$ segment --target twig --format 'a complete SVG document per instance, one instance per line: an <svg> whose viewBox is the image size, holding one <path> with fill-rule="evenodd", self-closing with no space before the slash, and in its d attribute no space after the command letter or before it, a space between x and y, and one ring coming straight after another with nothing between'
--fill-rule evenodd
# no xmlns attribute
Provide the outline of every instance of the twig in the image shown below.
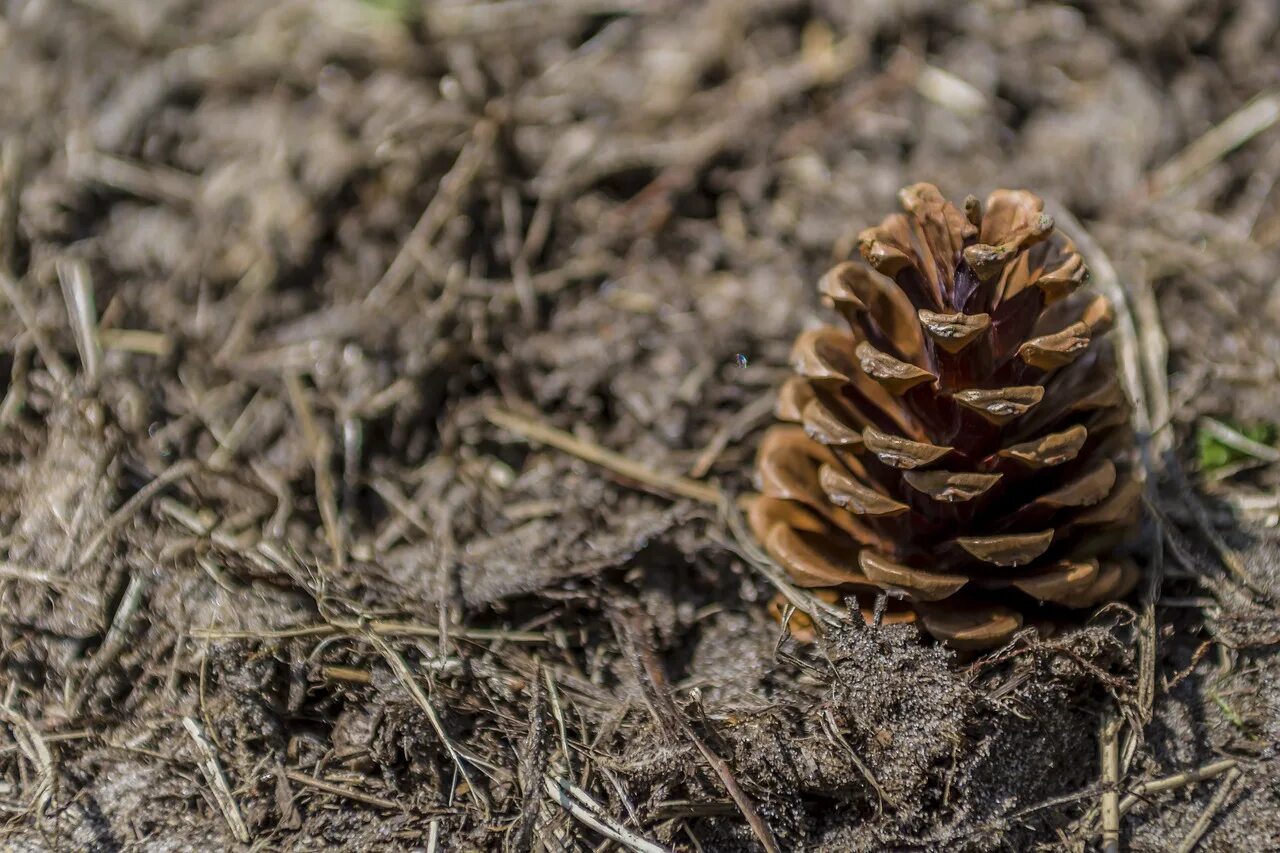
<svg viewBox="0 0 1280 853"><path fill-rule="evenodd" d="M16 283L6 270L0 267L0 290L13 306L16 314L26 328L35 347L49 372L59 384L66 385L70 383L72 375L63 360L45 334L38 321L36 313L19 290Z"/></svg>
<svg viewBox="0 0 1280 853"><path fill-rule="evenodd" d="M285 770L285 776L292 781L340 797L360 802L379 808L387 810L397 810L401 807L391 800L359 792L348 787L314 777L296 770Z"/></svg>
<svg viewBox="0 0 1280 853"><path fill-rule="evenodd" d="M96 183L137 197L160 202L179 208L188 208L199 193L199 180L196 176L171 168L124 158L92 150L91 143L84 134L73 134L69 137L66 149L69 176L74 180L89 183Z"/></svg>
<svg viewBox="0 0 1280 853"><path fill-rule="evenodd" d="M188 459L173 464L140 489L114 513L105 522L81 551L77 561L77 566L83 566L93 559L109 537L126 523L163 490L173 483L190 475L201 468L196 460Z"/></svg>
<svg viewBox="0 0 1280 853"><path fill-rule="evenodd" d="M56 779L52 755L45 738L27 717L5 704L0 704L0 718L10 724L17 745L24 756L38 770L38 781L30 799L30 807L35 813L38 820L42 821L47 810L54 805L54 799Z"/></svg>
<svg viewBox="0 0 1280 853"><path fill-rule="evenodd" d="M26 583L51 586L60 591L64 591L72 585L71 581L65 578L53 575L47 571L25 568L5 561L0 563L0 580L12 580Z"/></svg>
<svg viewBox="0 0 1280 853"><path fill-rule="evenodd" d="M334 563L334 569L340 571L346 566L346 554L342 521L337 508L336 493L331 467L332 439L318 428L304 389L296 373L287 373L284 378L289 398L301 428L303 439L312 462L317 503Z"/></svg>
<svg viewBox="0 0 1280 853"><path fill-rule="evenodd" d="M93 655L69 703L70 716L78 715L89 688L101 673L125 648L129 624L141 607L143 592L146 586L146 575L139 572L131 575L127 586L113 617L105 637L97 653Z"/></svg>
<svg viewBox="0 0 1280 853"><path fill-rule="evenodd" d="M1150 278L1142 273L1132 275L1127 292L1133 308L1133 314L1141 365L1145 381L1144 385L1147 416L1150 432L1145 450L1147 457L1145 461L1150 469L1174 443L1170 424L1172 413L1168 380L1168 341L1164 330L1158 302Z"/></svg>
<svg viewBox="0 0 1280 853"><path fill-rule="evenodd" d="M213 745L206 736L200 722L189 716L183 716L182 721L201 756L201 768L210 786L215 800L235 838L242 844L249 844L251 837L221 767Z"/></svg>
<svg viewBox="0 0 1280 853"><path fill-rule="evenodd" d="M643 464L536 420L497 408L486 411L486 418L492 423L531 440L545 444L599 466L662 493L689 498L717 506L725 501L725 495L720 489L677 475L656 471Z"/></svg>
<svg viewBox="0 0 1280 853"><path fill-rule="evenodd" d="M12 272L13 266L13 254L16 243L19 201L22 183L25 156L23 138L21 134L7 136L0 148L0 271Z"/></svg>
<svg viewBox="0 0 1280 853"><path fill-rule="evenodd" d="M401 636L439 637L439 627L424 624L383 620L374 620L364 623L352 621L335 620L330 622L282 629L256 631L247 630L198 629L191 632L192 638L216 640L251 639L263 640L278 639L292 639L306 637L323 637L341 634L361 635L366 632L388 637ZM542 644L552 641L548 635L534 632L508 631L500 629L472 629L453 627L449 632L451 637L480 642L500 641L516 643Z"/></svg>
<svg viewBox="0 0 1280 853"><path fill-rule="evenodd" d="M456 210L463 194L470 185L488 156L497 135L497 124L486 117L475 124L469 141L459 154L453 165L440 181L439 187L382 277L366 296L366 304L387 303L409 279L436 236Z"/></svg>
<svg viewBox="0 0 1280 853"><path fill-rule="evenodd" d="M565 773L568 777L573 778L573 764L568 742L564 713L560 703L559 694L554 675L551 668L544 668L542 672L550 701L553 717L556 723L562 752L564 757L564 767Z"/></svg>
<svg viewBox="0 0 1280 853"><path fill-rule="evenodd" d="M730 442L739 437L765 418L772 412L777 395L767 392L751 402L720 427L700 453L688 473L693 478L702 478L711 468Z"/></svg>
<svg viewBox="0 0 1280 853"><path fill-rule="evenodd" d="M402 656L376 634L368 633L368 638L389 664L397 678L426 716L435 732L467 786L469 794L481 808L487 820L490 814L490 805L487 797L472 778L460 750L449 737L442 724L434 707L414 678Z"/></svg>
<svg viewBox="0 0 1280 853"><path fill-rule="evenodd" d="M609 818L588 795L568 782L547 776L544 780L544 789L549 797L567 811L575 818L600 834L637 853L666 853L666 849L639 836Z"/></svg>
<svg viewBox="0 0 1280 853"><path fill-rule="evenodd" d="M535 670L535 677L530 681L529 725L518 751L517 776L521 798L519 816L513 821L504 841L504 851L514 852L530 850L530 843L536 830L543 799L540 793L541 782L545 776L549 757L546 730L546 704L544 679L538 677Z"/></svg>
<svg viewBox="0 0 1280 853"><path fill-rule="evenodd" d="M653 714L663 725L674 729L693 745L716 774L737 806L766 853L781 853L773 833L760 815L752 800L740 786L727 762L713 751L694 731L685 715L677 708L668 688L665 672L650 644L647 617L637 610L617 613L623 635L630 645L642 687L648 687L643 692Z"/></svg>
<svg viewBox="0 0 1280 853"><path fill-rule="evenodd" d="M829 706L823 709L823 720L826 724L825 728L832 738L845 750L856 767L877 795L876 813L881 813L885 803L894 804L888 797L870 769L862 760L838 728L833 712Z"/></svg>
<svg viewBox="0 0 1280 853"><path fill-rule="evenodd" d="M734 540L736 550L752 567L763 575L793 606L816 620L818 624L826 623L837 625L845 621L845 615L830 604L791 583L788 576L758 544L752 534L747 530L742 514L736 506L727 501L721 505L721 514Z"/></svg>
<svg viewBox="0 0 1280 853"><path fill-rule="evenodd" d="M1205 809L1177 848L1177 853L1191 853L1199 844L1217 813L1221 811L1233 794L1242 774L1239 768L1232 768L1220 785Z"/></svg>
<svg viewBox="0 0 1280 853"><path fill-rule="evenodd" d="M1242 107L1205 133L1156 170L1151 179L1151 199L1157 199L1175 191L1205 171L1227 154L1269 128L1280 119L1280 90L1258 94Z"/></svg>
<svg viewBox="0 0 1280 853"><path fill-rule="evenodd" d="M1120 725L1120 719L1109 712L1104 718L1100 738L1100 756L1102 776L1102 786L1100 802L1102 825L1102 850L1106 853L1120 853L1119 772L1119 758L1118 737Z"/></svg>
<svg viewBox="0 0 1280 853"><path fill-rule="evenodd" d="M100 732L90 729L81 729L68 732L40 733L41 740L46 744L66 742L96 738L100 736ZM11 745L0 746L0 756L17 751L23 751L23 744L19 742ZM0 706L0 716L3 716L3 706Z"/></svg>
<svg viewBox="0 0 1280 853"><path fill-rule="evenodd" d="M1156 667L1159 640L1156 607L1164 577L1165 539L1157 519L1157 530L1142 592L1141 608L1138 612L1138 693L1137 697L1138 717L1141 727L1135 726L1128 733L1122 758L1122 772L1127 773L1131 762L1141 742L1145 728L1152 718L1155 695Z"/></svg>
<svg viewBox="0 0 1280 853"><path fill-rule="evenodd" d="M172 349L172 342L168 335L150 330L132 329L98 328L97 335L99 344L103 350L114 350L158 357L166 356Z"/></svg>
<svg viewBox="0 0 1280 853"><path fill-rule="evenodd" d="M1198 768L1136 785L1130 791L1119 804L1120 814L1125 814L1146 797L1150 795L1178 789L1187 785L1214 778L1237 767L1238 763L1235 759L1224 759Z"/></svg>

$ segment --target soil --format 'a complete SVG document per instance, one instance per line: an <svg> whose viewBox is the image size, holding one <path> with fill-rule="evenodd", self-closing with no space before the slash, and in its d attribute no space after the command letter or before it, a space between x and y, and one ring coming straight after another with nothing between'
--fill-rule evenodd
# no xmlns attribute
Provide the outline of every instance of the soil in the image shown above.
<svg viewBox="0 0 1280 853"><path fill-rule="evenodd" d="M1125 850L1280 850L1280 468L1266 446L1224 468L1199 469L1195 435L1206 424L1280 423L1280 51L1280 8L1271 0L1153 0L1140 4L916 0L510 0L482 3L359 0L9 0L0 16L0 455L0 837L15 850L870 850L1086 850L1110 843L1112 823ZM1151 520L1131 543L1149 578L1133 597L1047 639L1026 633L990 656L960 658L901 627L838 623L810 646L784 636L766 610L773 570L744 536L732 498L750 489L751 460L795 333L825 317L814 282L895 204L898 187L927 179L955 198L1005 185L1040 192L1087 256L1099 286L1119 293L1128 385L1144 420Z"/></svg>

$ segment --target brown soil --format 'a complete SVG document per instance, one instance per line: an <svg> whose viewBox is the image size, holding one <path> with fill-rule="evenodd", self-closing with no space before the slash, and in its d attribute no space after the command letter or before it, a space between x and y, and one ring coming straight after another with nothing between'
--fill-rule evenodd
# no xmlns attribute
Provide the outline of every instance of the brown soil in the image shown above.
<svg viewBox="0 0 1280 853"><path fill-rule="evenodd" d="M1280 421L1280 123L1280 9L1272 0L1109 2L513 0L485 3L221 0L10 0L0 20L0 377L0 809L4 844L20 850L230 849L647 850L968 850L1095 849L1115 805L1144 783L1208 766L1207 777L1139 790L1117 825L1126 850L1280 849L1280 468L1266 454L1214 473L1197 471L1193 432L1199 419ZM1125 292L1120 334L1130 392L1141 393L1154 521L1132 542L1151 579L1135 597L1047 640L1024 634L999 653L961 661L906 628L833 627L823 643L799 647L765 614L772 569L744 537L730 498L748 489L752 454L795 332L821 317L815 279L916 180L935 181L951 196L1021 185L1050 198L1102 286Z"/></svg>

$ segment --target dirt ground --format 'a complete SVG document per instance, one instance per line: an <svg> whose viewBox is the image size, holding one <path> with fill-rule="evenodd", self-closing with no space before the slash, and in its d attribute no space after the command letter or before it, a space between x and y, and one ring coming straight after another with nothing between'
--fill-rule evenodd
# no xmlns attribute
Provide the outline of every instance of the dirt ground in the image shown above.
<svg viewBox="0 0 1280 853"><path fill-rule="evenodd" d="M1205 851L1280 850L1280 455L1231 431L1280 421L1280 7L1271 0L956 3L945 0L506 0L418 4L410 0L7 0L0 18L0 835L11 850L1082 850ZM1131 542L1148 576L1135 596L1048 640L1025 635L988 657L958 659L904 627L838 626L819 644L798 647L764 611L777 573L746 538L732 498L750 488L750 463L795 333L825 317L814 284L895 201L898 187L927 179L955 198L1005 185L1038 191L1089 259L1096 286L1122 298L1117 340L1144 434L1152 520ZM1244 450L1225 466L1203 467L1195 436L1210 428Z"/></svg>

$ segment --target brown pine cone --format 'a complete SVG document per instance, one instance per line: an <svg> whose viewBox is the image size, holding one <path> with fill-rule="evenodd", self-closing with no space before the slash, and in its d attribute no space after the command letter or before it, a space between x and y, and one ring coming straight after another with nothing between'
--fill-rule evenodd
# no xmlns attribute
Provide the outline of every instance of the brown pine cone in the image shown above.
<svg viewBox="0 0 1280 853"><path fill-rule="evenodd" d="M860 252L871 268L847 261L830 270L818 287L852 330L826 326L801 333L793 348L794 375L781 388L776 415L784 422L765 433L757 458L758 496L749 516L754 533L795 582L829 601L851 593L868 606L881 589L892 593L886 620L918 621L930 634L958 648L983 648L1003 643L1029 618L1047 620L1065 608L1085 608L1124 596L1139 577L1134 563L1108 553L1138 529L1142 488L1133 471L1129 404L1116 378L1114 351L1104 337L1114 318L1107 299L1079 291L1087 272L1072 242L1056 232L1038 197L1026 191L996 190L983 207L971 196L960 212L930 184L916 184L899 193L905 211L860 234Z"/></svg>

